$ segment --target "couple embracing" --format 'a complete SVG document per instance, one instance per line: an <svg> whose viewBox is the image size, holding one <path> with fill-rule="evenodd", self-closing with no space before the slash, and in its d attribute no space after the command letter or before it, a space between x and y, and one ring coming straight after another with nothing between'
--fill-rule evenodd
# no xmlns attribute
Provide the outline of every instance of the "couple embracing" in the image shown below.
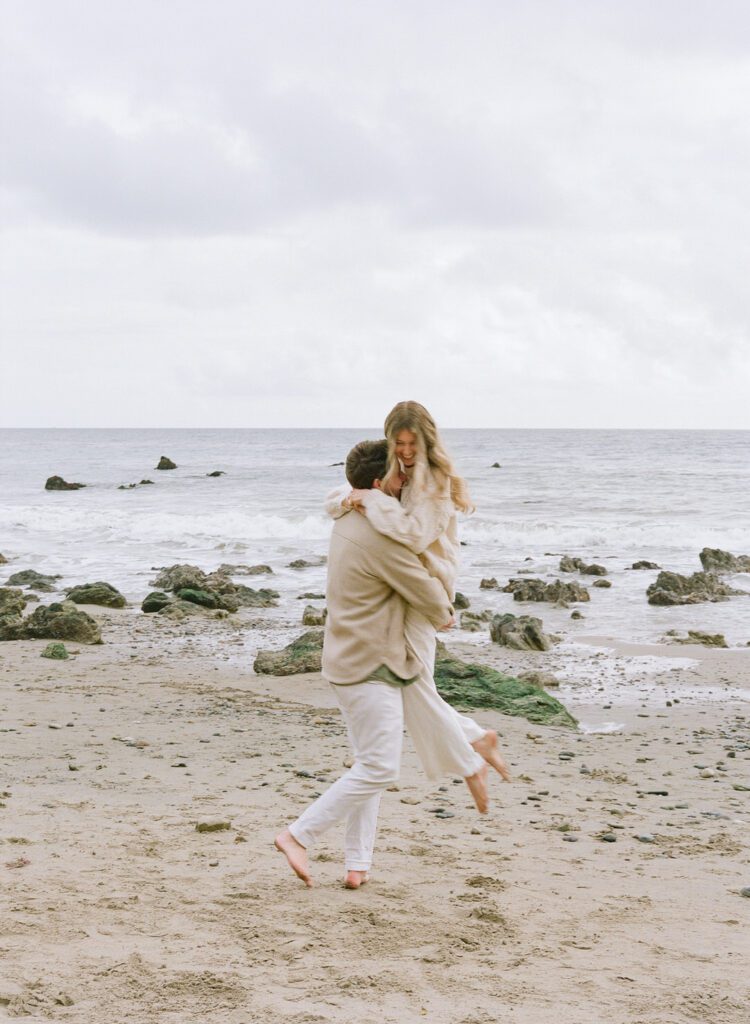
<svg viewBox="0 0 750 1024"><path fill-rule="evenodd" d="M456 474L430 414L416 401L397 404L385 421L386 440L359 442L345 459L348 485L330 494L325 505L334 522L328 563L327 616L321 672L333 687L346 726L354 758L352 767L276 838L275 844L299 879L312 886L307 851L332 824L345 820L345 886L354 890L369 880L381 795L398 780L404 725L409 732L426 775L433 779L445 774L463 776L480 813L488 810L487 781L488 764L509 782L509 771L498 749L497 734L456 711L439 696L433 679L437 630L449 629L455 622L453 604L458 557L457 511L472 511L465 482Z"/></svg>

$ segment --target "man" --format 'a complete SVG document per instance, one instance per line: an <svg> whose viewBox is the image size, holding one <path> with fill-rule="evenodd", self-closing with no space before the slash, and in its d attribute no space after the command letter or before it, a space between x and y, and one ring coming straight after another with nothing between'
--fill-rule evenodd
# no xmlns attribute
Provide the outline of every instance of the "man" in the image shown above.
<svg viewBox="0 0 750 1024"><path fill-rule="evenodd" d="M381 794L398 779L403 735L402 689L418 675L420 664L403 636L406 605L416 608L438 629L454 624L453 610L442 584L427 573L416 555L400 544L377 532L362 515L353 512L335 520L328 559L327 616L321 673L334 687L354 754L354 765L292 824L275 838L276 848L285 855L293 871L308 885L312 885L307 850L331 825L346 818L345 858L346 886L355 889L365 882L371 865ZM386 470L387 441L365 441L355 446L346 459L346 477L353 488L379 487ZM486 804L486 765L469 783L476 799Z"/></svg>

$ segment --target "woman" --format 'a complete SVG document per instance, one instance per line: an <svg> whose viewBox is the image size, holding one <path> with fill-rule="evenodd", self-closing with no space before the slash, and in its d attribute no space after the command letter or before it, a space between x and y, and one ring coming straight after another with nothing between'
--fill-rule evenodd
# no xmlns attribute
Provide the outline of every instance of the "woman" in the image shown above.
<svg viewBox="0 0 750 1024"><path fill-rule="evenodd" d="M431 575L439 579L453 602L459 552L457 511L473 511L465 481L458 476L443 446L434 420L420 403L409 401L398 403L385 420L385 432L389 447L389 466L383 490L338 490L330 495L325 506L334 517L353 507L367 516L372 527L416 552ZM409 607L406 619L406 638L423 666L418 679L403 691L405 722L427 775L433 779L445 774L461 774L468 782L477 772L477 754L497 771L505 781L510 781L509 769L498 751L496 731L483 729L471 717L460 715L438 695L433 676L437 635L428 620ZM400 501L384 491L400 495Z"/></svg>

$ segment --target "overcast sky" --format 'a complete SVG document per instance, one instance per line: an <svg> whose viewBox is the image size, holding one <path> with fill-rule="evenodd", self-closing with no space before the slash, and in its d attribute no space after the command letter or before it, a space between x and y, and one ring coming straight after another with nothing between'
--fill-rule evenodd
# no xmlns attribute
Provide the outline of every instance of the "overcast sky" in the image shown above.
<svg viewBox="0 0 750 1024"><path fill-rule="evenodd" d="M395 400L420 399L443 426L530 427L750 427L750 7L745 0L394 0L78 0L2 0L2 341L0 426L354 426L379 424Z"/></svg>

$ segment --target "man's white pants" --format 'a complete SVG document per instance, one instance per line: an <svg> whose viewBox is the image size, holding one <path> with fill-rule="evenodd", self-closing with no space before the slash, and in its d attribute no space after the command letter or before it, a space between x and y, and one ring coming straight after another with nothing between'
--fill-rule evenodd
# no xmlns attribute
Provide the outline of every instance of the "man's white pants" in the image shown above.
<svg viewBox="0 0 750 1024"><path fill-rule="evenodd" d="M329 828L340 820L346 820L345 847L345 871L367 871L371 867L380 800L383 791L396 782L399 776L404 724L403 691L400 687L373 681L333 687L343 716L354 755L354 765L308 808L290 827L290 832L301 845L308 848Z"/></svg>

